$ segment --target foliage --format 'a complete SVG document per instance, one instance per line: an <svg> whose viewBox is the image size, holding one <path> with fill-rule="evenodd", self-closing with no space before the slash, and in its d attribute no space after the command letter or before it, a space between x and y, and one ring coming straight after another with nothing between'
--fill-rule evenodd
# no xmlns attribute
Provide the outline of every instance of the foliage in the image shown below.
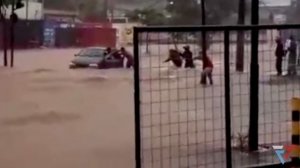
<svg viewBox="0 0 300 168"><path fill-rule="evenodd" d="M199 19L201 15L201 6L194 0L184 0L186 1L178 0L170 0L168 5L167 5L166 9L170 14L171 18L169 20L169 24L189 25L197 24L201 23L201 19Z"/></svg>
<svg viewBox="0 0 300 168"><path fill-rule="evenodd" d="M288 18L287 16L288 20L286 20L290 23L299 23L300 20L299 19L300 1L292 1L292 5L291 8L288 12Z"/></svg>
<svg viewBox="0 0 300 168"><path fill-rule="evenodd" d="M104 2L104 0L44 0L44 3L45 8L50 9L60 10L75 11L79 11L80 16L84 19L89 18L98 19L102 19L106 18L106 12ZM40 0L41 3L43 0Z"/></svg>
<svg viewBox="0 0 300 168"><path fill-rule="evenodd" d="M248 134L238 133L236 135L232 135L231 138L233 141L233 147L236 148L241 151L245 151L248 147L248 144L247 143L249 138Z"/></svg>
<svg viewBox="0 0 300 168"><path fill-rule="evenodd" d="M84 0L86 1L82 3L82 7L81 11L80 11L83 18L101 18L102 16L102 11L100 2L97 0Z"/></svg>
<svg viewBox="0 0 300 168"><path fill-rule="evenodd" d="M10 3L10 1L8 0L1 0L0 2L0 6L3 7L7 7Z"/></svg>
<svg viewBox="0 0 300 168"><path fill-rule="evenodd" d="M172 16L169 23L171 24L190 25L197 25L201 24L201 4L202 0L184 0L186 1L178 0L169 0L169 2L166 8L167 10L171 15ZM205 6L206 10L205 12L207 20L207 24L220 24L222 20L228 17L233 13L237 11L237 4L238 6L237 0L228 1L220 0L204 0L205 2Z"/></svg>
<svg viewBox="0 0 300 168"><path fill-rule="evenodd" d="M139 10L141 9L137 9L131 12L128 12L126 15L129 19L131 21L141 22L142 24L151 25L161 25L165 23L165 18L164 14L154 9L145 9Z"/></svg>
<svg viewBox="0 0 300 168"><path fill-rule="evenodd" d="M49 9L64 10L76 10L76 5L73 0L40 0L39 2L45 1L44 2L44 4L45 8Z"/></svg>
<svg viewBox="0 0 300 168"><path fill-rule="evenodd" d="M4 18L5 13L9 6L10 5L12 4L13 0L0 0L0 13L2 18ZM16 5L15 8L20 8L24 6L24 3L22 1L24 0L14 0ZM23 6L20 6L21 5Z"/></svg>
<svg viewBox="0 0 300 168"><path fill-rule="evenodd" d="M0 0L1 13L4 12L5 12L5 11L12 2L12 0Z"/></svg>

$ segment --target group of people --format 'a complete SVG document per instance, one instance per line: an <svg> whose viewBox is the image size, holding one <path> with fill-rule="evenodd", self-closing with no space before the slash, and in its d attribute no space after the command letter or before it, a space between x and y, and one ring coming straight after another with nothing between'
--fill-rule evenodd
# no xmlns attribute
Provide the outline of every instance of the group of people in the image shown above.
<svg viewBox="0 0 300 168"><path fill-rule="evenodd" d="M169 58L163 62L167 62L172 61L177 68L182 67L183 60L185 60L185 68L195 68L194 60L193 58L193 54L190 50L190 47L188 46L184 46L184 52L182 53L176 50L172 49L169 52Z"/></svg>
<svg viewBox="0 0 300 168"><path fill-rule="evenodd" d="M288 75L297 75L297 67L296 69L297 63L297 43L294 37L295 36L290 36L290 38L286 40L285 44L283 44L282 40L279 36L276 40L276 44L277 44L275 53L276 59L276 65L277 75L280 76L282 75L282 67L283 59L284 57L288 57Z"/></svg>
<svg viewBox="0 0 300 168"><path fill-rule="evenodd" d="M213 85L212 72L213 74L213 64L211 60L208 56L207 57L206 51L204 55L200 51L200 56L196 57L193 57L193 53L190 51L190 47L188 46L184 46L184 52L182 53L177 50L173 49L170 49L169 52L169 57L163 62L168 62L172 61L175 67L180 68L182 67L183 61L185 61L185 63L184 67L187 68L195 68L194 60L198 59L201 60L202 60L203 66L203 70L201 74L201 79L200 83L203 85L206 85L207 83L207 78L208 78L211 85ZM201 53L203 56L201 58Z"/></svg>
<svg viewBox="0 0 300 168"><path fill-rule="evenodd" d="M130 68L133 67L134 61L133 56L123 47L119 48L121 49L116 52L113 52L111 48L109 46L107 49L106 47L105 55L110 55L111 53L111 57L112 55L115 59L119 59L123 61L126 57L127 62L126 63L126 68Z"/></svg>

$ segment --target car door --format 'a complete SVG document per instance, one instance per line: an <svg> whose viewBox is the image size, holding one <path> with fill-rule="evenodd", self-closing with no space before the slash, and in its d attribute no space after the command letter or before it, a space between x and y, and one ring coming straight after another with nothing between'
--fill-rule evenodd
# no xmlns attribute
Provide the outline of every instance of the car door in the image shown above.
<svg viewBox="0 0 300 168"><path fill-rule="evenodd" d="M105 62L107 67L110 68L115 68L119 66L119 60L115 59L112 55L107 55L109 56L105 57Z"/></svg>
<svg viewBox="0 0 300 168"><path fill-rule="evenodd" d="M103 50L99 49L92 49L89 53L88 58L87 58L90 65L98 65L104 58L104 54Z"/></svg>

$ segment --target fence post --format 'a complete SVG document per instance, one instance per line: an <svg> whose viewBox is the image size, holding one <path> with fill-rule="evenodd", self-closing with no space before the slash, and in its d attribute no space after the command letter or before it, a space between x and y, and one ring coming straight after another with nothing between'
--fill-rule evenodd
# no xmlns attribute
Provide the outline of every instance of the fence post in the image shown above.
<svg viewBox="0 0 300 168"><path fill-rule="evenodd" d="M2 38L3 42L3 50L4 54L3 59L4 66L7 67L8 65L8 56L7 49L8 51L8 46L7 42L8 44L7 36L8 32L7 29L7 25L8 23L4 16L1 17L4 17L2 21L3 22L2 25L2 30L3 40Z"/></svg>
<svg viewBox="0 0 300 168"><path fill-rule="evenodd" d="M140 110L140 81L139 62L139 41L138 37L139 33L138 34L137 28L134 28L134 36L133 40L134 48L134 103L135 111L134 109L135 115L135 152L136 168L141 168L141 137Z"/></svg>
<svg viewBox="0 0 300 168"><path fill-rule="evenodd" d="M226 167L228 168L232 168L232 158L231 139L231 108L230 81L230 33L227 29L224 34L224 54L225 60L224 60L225 80L225 111L226 139Z"/></svg>
<svg viewBox="0 0 300 168"><path fill-rule="evenodd" d="M10 63L10 67L14 67L14 49L15 45L14 47L15 43L14 45L15 41L15 24L14 17L13 17L15 13L14 14L15 10L15 0L13 0L11 6L11 10L12 14L9 16L11 16L10 21L11 21L10 26L10 40L11 54Z"/></svg>
<svg viewBox="0 0 300 168"><path fill-rule="evenodd" d="M205 56L207 55L207 42L206 33L207 35L206 31L202 31L202 55ZM201 8L202 22L202 26L206 25L206 12L205 3L206 5L205 1L206 2L205 0L201 0Z"/></svg>
<svg viewBox="0 0 300 168"><path fill-rule="evenodd" d="M291 100L292 112L292 145L296 147L295 151L291 151L293 152L290 154L290 156L292 160L292 165L299 165L300 149L300 99L298 98L294 98Z"/></svg>
<svg viewBox="0 0 300 168"><path fill-rule="evenodd" d="M251 34L251 59L250 80L250 110L249 131L249 151L257 151L258 149L258 139L259 139L258 135L259 107L259 95L258 97L259 89L259 74L258 53L259 31L259 29L257 28L253 28ZM258 25L259 21L259 1L257 0L252 0L252 25Z"/></svg>

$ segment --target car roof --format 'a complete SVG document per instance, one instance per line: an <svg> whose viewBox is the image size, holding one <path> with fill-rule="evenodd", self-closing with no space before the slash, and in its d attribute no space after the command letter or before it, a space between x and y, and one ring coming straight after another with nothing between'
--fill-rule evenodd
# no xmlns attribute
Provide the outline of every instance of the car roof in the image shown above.
<svg viewBox="0 0 300 168"><path fill-rule="evenodd" d="M83 49L97 49L106 50L108 48L106 47L88 47ZM116 48L111 48L112 50L116 50Z"/></svg>
<svg viewBox="0 0 300 168"><path fill-rule="evenodd" d="M101 47L88 47L83 49L98 49L105 50L107 48Z"/></svg>

